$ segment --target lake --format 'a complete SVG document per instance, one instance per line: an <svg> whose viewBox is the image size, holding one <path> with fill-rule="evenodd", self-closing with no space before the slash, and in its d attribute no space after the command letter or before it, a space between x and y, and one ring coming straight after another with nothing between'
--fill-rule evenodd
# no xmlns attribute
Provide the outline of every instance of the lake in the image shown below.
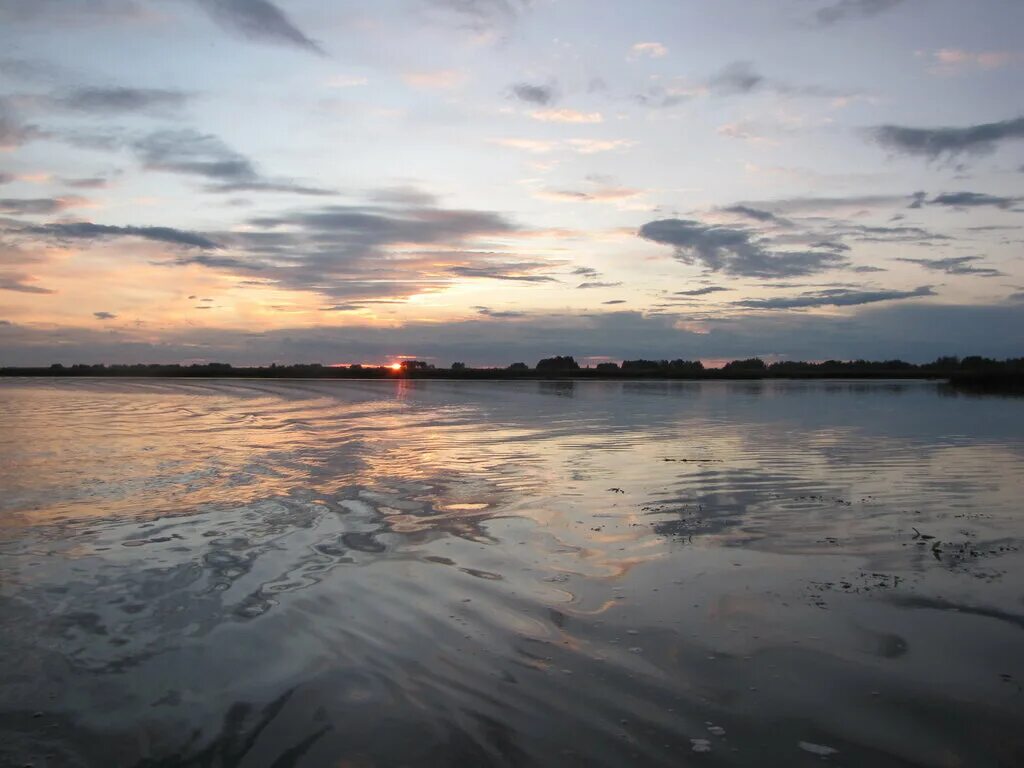
<svg viewBox="0 0 1024 768"><path fill-rule="evenodd" d="M589 766L1024 766L1024 399L964 396L934 382L494 382L11 379L0 384L0 764L46 766Z"/></svg>

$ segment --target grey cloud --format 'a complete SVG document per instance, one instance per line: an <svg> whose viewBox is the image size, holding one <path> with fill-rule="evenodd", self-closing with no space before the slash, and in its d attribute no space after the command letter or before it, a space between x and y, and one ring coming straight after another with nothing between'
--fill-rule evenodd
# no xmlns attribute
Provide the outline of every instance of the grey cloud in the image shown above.
<svg viewBox="0 0 1024 768"><path fill-rule="evenodd" d="M487 307L476 307L478 314L497 319L510 319L519 318L527 316L527 313L519 311L509 310L493 310Z"/></svg>
<svg viewBox="0 0 1024 768"><path fill-rule="evenodd" d="M0 199L0 213L14 215L40 215L56 213L75 206L85 202L82 198L74 197L66 198Z"/></svg>
<svg viewBox="0 0 1024 768"><path fill-rule="evenodd" d="M872 17L891 9L901 4L904 0L841 0L816 11L816 19L819 24L826 26L847 20Z"/></svg>
<svg viewBox="0 0 1024 768"><path fill-rule="evenodd" d="M543 275L519 274L509 274L500 269L487 266L472 267L468 266L455 266L447 270L452 274L462 277L474 277L510 281L515 281L532 283L553 282L559 282L554 278Z"/></svg>
<svg viewBox="0 0 1024 768"><path fill-rule="evenodd" d="M185 129L156 132L134 142L133 147L144 166L148 169L198 176L227 182L255 181L259 177L253 165L247 158L231 149L215 136Z"/></svg>
<svg viewBox="0 0 1024 768"><path fill-rule="evenodd" d="M937 195L930 200L928 204L962 208L984 206L992 206L1003 209L1007 209L1023 200L1023 198L998 196L981 193L965 192L951 193Z"/></svg>
<svg viewBox="0 0 1024 768"><path fill-rule="evenodd" d="M4 0L0 5L0 20L19 22L27 22L39 20L49 20L77 22L96 22L106 20L138 17L143 13L139 4L133 0L76 0L72 2L65 0Z"/></svg>
<svg viewBox="0 0 1024 768"><path fill-rule="evenodd" d="M61 183L69 187L77 189L102 189L108 187L110 183L108 179L101 177L86 177L84 178L64 178L60 179Z"/></svg>
<svg viewBox="0 0 1024 768"><path fill-rule="evenodd" d="M450 12L458 18L467 26L474 29L485 29L496 25L507 24L515 20L521 12L527 9L531 4L533 0L420 0L425 4L440 10Z"/></svg>
<svg viewBox="0 0 1024 768"><path fill-rule="evenodd" d="M15 231L63 239L99 239L113 237L134 237L176 245L206 249L218 249L220 245L202 234L167 227L151 226L117 226L103 225L86 222L63 223L26 227Z"/></svg>
<svg viewBox="0 0 1024 768"><path fill-rule="evenodd" d="M15 180L15 177L11 174L0 172L0 185L11 183Z"/></svg>
<svg viewBox="0 0 1024 768"><path fill-rule="evenodd" d="M919 227L909 226L872 226L843 223L833 225L829 228L833 235L843 237L849 237L860 242L909 242L926 244L931 242L952 240L951 236L941 235Z"/></svg>
<svg viewBox="0 0 1024 768"><path fill-rule="evenodd" d="M205 254L178 257L172 264L182 266L194 264L210 268L219 269L258 271L265 269L265 265L244 260L239 258L224 256L213 256Z"/></svg>
<svg viewBox="0 0 1024 768"><path fill-rule="evenodd" d="M526 83L516 83L511 88L512 94L521 101L539 105L547 105L552 103L555 99L555 90L553 86L549 85L537 85Z"/></svg>
<svg viewBox="0 0 1024 768"><path fill-rule="evenodd" d="M21 273L4 273L0 272L0 290L6 290L15 292L37 294L53 294L55 291L34 284L31 276Z"/></svg>
<svg viewBox="0 0 1024 768"><path fill-rule="evenodd" d="M247 192L274 192L294 194L317 197L327 197L337 195L337 190L327 188L315 187L287 181L280 181L263 180L259 181L235 182L207 185L204 189L209 192L224 193Z"/></svg>
<svg viewBox="0 0 1024 768"><path fill-rule="evenodd" d="M106 115L113 113L160 111L180 108L188 101L190 95L179 91L164 89L153 89L118 87L102 88L80 88L54 98L53 103L58 107L76 111Z"/></svg>
<svg viewBox="0 0 1024 768"><path fill-rule="evenodd" d="M848 263L841 255L830 251L771 251L748 230L706 225L694 220L667 219L647 223L640 228L639 235L643 238L674 247L676 258L685 264L698 264L710 270L748 277L788 277L812 274L844 266Z"/></svg>
<svg viewBox="0 0 1024 768"><path fill-rule="evenodd" d="M397 186L379 189L369 190L365 193L367 198L371 201L397 205L426 206L435 206L438 201L437 195L409 186Z"/></svg>
<svg viewBox="0 0 1024 768"><path fill-rule="evenodd" d="M578 267L573 270L572 274L590 278L597 278L600 273L596 269L589 267Z"/></svg>
<svg viewBox="0 0 1024 768"><path fill-rule="evenodd" d="M115 327L42 329L21 325L0 327L6 365L44 365L102 359L108 363L179 362L200 356L240 364L375 359L401 354L463 360L472 365L506 365L513 360L536 360L551 354L570 353L578 358L604 355L613 358L742 358L771 353L786 359L905 359L919 363L944 355L1018 356L1024 344L1024 303L1006 302L991 306L955 305L909 301L890 301L861 306L842 318L793 312L758 313L703 320L684 314L603 311L583 314L532 314L515 322L495 322L487 316L449 323L411 322L398 327L360 327L357 332L340 332L336 327L286 328L263 332L217 328L180 328L153 342L141 340L129 330ZM701 327L693 332L679 328L679 319L692 319Z"/></svg>
<svg viewBox="0 0 1024 768"><path fill-rule="evenodd" d="M118 315L105 311L97 311L93 313L94 317L99 320L107 320L116 319Z"/></svg>
<svg viewBox="0 0 1024 768"><path fill-rule="evenodd" d="M617 299L615 300L611 300L602 302L603 305L618 305L622 304L627 303L626 300Z"/></svg>
<svg viewBox="0 0 1024 768"><path fill-rule="evenodd" d="M756 221L773 223L782 226L792 226L792 222L777 216L772 212L755 208L740 204L736 204L722 209L723 211L746 217Z"/></svg>
<svg viewBox="0 0 1024 768"><path fill-rule="evenodd" d="M983 261L983 256L962 256L935 259L917 258L898 258L897 261L912 263L929 270L942 272L954 275L973 275L983 277L995 277L1004 276L1004 273L992 268L975 266L976 262Z"/></svg>
<svg viewBox="0 0 1024 768"><path fill-rule="evenodd" d="M719 286L707 286L701 288L683 291L677 291L673 293L673 295L682 296L700 296L707 295L718 292L730 291L733 289Z"/></svg>
<svg viewBox="0 0 1024 768"><path fill-rule="evenodd" d="M617 287L622 285L622 282L603 282L592 281L588 282L584 282L577 285L577 289L587 289L602 288Z"/></svg>
<svg viewBox="0 0 1024 768"><path fill-rule="evenodd" d="M737 61L726 66L718 73L709 79L708 86L714 92L722 95L741 94L752 92L765 84L765 78L756 72L750 62L742 61Z"/></svg>
<svg viewBox="0 0 1024 768"><path fill-rule="evenodd" d="M390 205L348 206L336 205L250 218L248 231L221 233L220 238L227 246L226 254L214 258L235 259L235 253L246 255L244 265L232 263L219 264L206 255L188 257L188 262L226 269L258 269L269 284L319 293L342 303L362 304L436 290L459 278L481 278L526 283L556 283L554 278L541 273L555 265L545 262L512 260L509 253L454 249L487 236L512 234L517 227L497 213L394 203ZM443 246L443 250L424 250L430 246Z"/></svg>
<svg viewBox="0 0 1024 768"><path fill-rule="evenodd" d="M365 308L363 304L349 303L343 303L321 308L320 311L329 312L342 312L358 310Z"/></svg>
<svg viewBox="0 0 1024 768"><path fill-rule="evenodd" d="M131 146L146 169L200 177L213 182L205 187L206 191L220 193L253 192L277 192L316 196L328 196L336 193L332 190L309 186L285 179L275 179L262 176L250 159L230 148L216 136L185 129L157 131L134 141Z"/></svg>
<svg viewBox="0 0 1024 768"><path fill-rule="evenodd" d="M323 51L320 46L301 31L278 6L268 0L193 0L224 28L254 40L294 46L322 55Z"/></svg>
<svg viewBox="0 0 1024 768"><path fill-rule="evenodd" d="M1024 138L1024 116L1003 121L979 124L963 127L943 127L923 128L894 125L883 125L869 129L869 135L882 146L895 152L921 156L934 160L945 156L950 158L962 154L981 154L993 151L997 144L1004 141Z"/></svg>
<svg viewBox="0 0 1024 768"><path fill-rule="evenodd" d="M905 204L908 199L913 199L913 196L901 195L854 195L842 197L803 197L756 201L744 201L733 207L751 208L769 212L774 214L823 213L852 209L873 209Z"/></svg>
<svg viewBox="0 0 1024 768"><path fill-rule="evenodd" d="M866 291L839 288L813 292L806 292L794 297L785 297L762 299L754 299L731 302L735 306L756 309L786 309L811 308L825 306L851 306L935 295L931 286L922 286L909 291L884 290Z"/></svg>
<svg viewBox="0 0 1024 768"><path fill-rule="evenodd" d="M37 126L23 123L6 100L0 97L0 150L19 146L37 138L46 136Z"/></svg>
<svg viewBox="0 0 1024 768"><path fill-rule="evenodd" d="M889 271L884 268L867 265L853 267L851 271L858 273L871 273L884 272Z"/></svg>

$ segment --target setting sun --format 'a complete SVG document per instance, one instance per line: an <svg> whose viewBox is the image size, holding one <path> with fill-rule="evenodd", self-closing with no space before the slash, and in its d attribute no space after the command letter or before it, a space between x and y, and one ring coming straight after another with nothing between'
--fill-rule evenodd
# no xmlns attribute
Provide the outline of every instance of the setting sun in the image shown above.
<svg viewBox="0 0 1024 768"><path fill-rule="evenodd" d="M401 363L394 363L389 366L391 370L395 371L399 371L403 368L402 367Z"/></svg>

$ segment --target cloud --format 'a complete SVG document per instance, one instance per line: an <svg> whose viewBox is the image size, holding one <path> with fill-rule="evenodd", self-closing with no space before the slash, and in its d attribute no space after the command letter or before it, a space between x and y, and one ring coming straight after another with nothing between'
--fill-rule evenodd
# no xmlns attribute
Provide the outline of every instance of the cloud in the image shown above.
<svg viewBox="0 0 1024 768"><path fill-rule="evenodd" d="M530 115L533 119L544 122L596 124L603 122L603 115L599 112L582 112L571 109L564 109L557 109L537 110L530 113Z"/></svg>
<svg viewBox="0 0 1024 768"><path fill-rule="evenodd" d="M666 219L646 223L639 229L639 236L645 239L671 246L675 249L675 258L686 264L697 264L709 270L743 277L787 277L813 274L848 265L847 259L833 251L770 251L750 230L708 225L692 220Z"/></svg>
<svg viewBox="0 0 1024 768"><path fill-rule="evenodd" d="M0 19L16 22L30 22L38 20L52 20L78 23L85 22L97 22L109 19L120 19L140 17L145 14L139 3L134 0L78 0L71 2L64 0L4 0L0 5Z"/></svg>
<svg viewBox="0 0 1024 768"><path fill-rule="evenodd" d="M765 84L765 78L756 72L750 62L742 61L730 63L708 81L708 86L712 92L721 95L743 94L752 92Z"/></svg>
<svg viewBox="0 0 1024 768"><path fill-rule="evenodd" d="M118 316L114 314L107 311L97 311L92 313L95 318L102 321L116 319Z"/></svg>
<svg viewBox="0 0 1024 768"><path fill-rule="evenodd" d="M179 91L167 89L152 89L117 87L110 88L80 88L53 98L52 103L61 108L75 111L108 115L112 113L163 111L181 108L191 98L189 94Z"/></svg>
<svg viewBox="0 0 1024 768"><path fill-rule="evenodd" d="M12 231L55 238L59 240L78 239L90 240L117 237L136 237L157 242L202 249L220 249L220 245L206 236L199 233L159 226L119 226L103 225L87 222L50 224L20 228Z"/></svg>
<svg viewBox="0 0 1024 768"><path fill-rule="evenodd" d="M952 158L962 154L983 154L993 151L1000 142L1024 138L1024 116L998 122L977 124L965 127L943 127L923 128L892 125L883 125L869 129L868 134L882 146L894 152L925 157L934 160L944 157Z"/></svg>
<svg viewBox="0 0 1024 768"><path fill-rule="evenodd" d="M510 319L526 317L527 313L519 311L507 310L500 311L491 309L484 306L479 306L475 308L479 314L488 317L498 319Z"/></svg>
<svg viewBox="0 0 1024 768"><path fill-rule="evenodd" d="M688 296L690 297L707 295L718 292L730 291L734 289L718 286L708 286L702 288L673 292L673 295L680 296Z"/></svg>
<svg viewBox="0 0 1024 768"><path fill-rule="evenodd" d="M756 201L742 201L733 207L751 208L778 214L794 215L799 214L820 214L842 212L852 215L873 209L889 208L893 206L904 205L914 197L905 195L896 195L876 194L874 195L855 195L839 197L803 197Z"/></svg>
<svg viewBox="0 0 1024 768"><path fill-rule="evenodd" d="M501 215L491 212L440 208L433 204L433 196L405 189L398 196L384 189L371 204L323 206L249 218L244 229L216 235L223 248L216 256L207 253L183 255L166 265L196 264L227 272L257 271L265 285L317 293L339 304L365 304L372 300L397 299L442 290L462 279L489 279L528 284L557 282L546 273L560 264L517 258L516 254L494 249L493 238L514 237L518 228ZM467 246L483 243L489 250L470 250Z"/></svg>
<svg viewBox="0 0 1024 768"><path fill-rule="evenodd" d="M253 40L292 46L322 55L324 53L320 46L298 29L281 9L268 0L193 0L225 29Z"/></svg>
<svg viewBox="0 0 1024 768"><path fill-rule="evenodd" d="M631 58L635 59L643 57L656 58L661 58L667 55L668 51L667 47L661 43L657 42L642 42L634 44L631 48Z"/></svg>
<svg viewBox="0 0 1024 768"><path fill-rule="evenodd" d="M184 326L165 332L158 338L115 325L90 328L33 327L22 324L0 327L0 345L4 350L4 363L11 365L43 365L103 360L107 362L179 362L202 357L238 364L381 359L389 356L414 354L419 358L459 359L473 365L506 365L515 360L533 361L555 354L573 354L578 358L603 355L613 359L740 358L771 354L786 359L906 359L919 363L944 355L1018 356L1024 345L1024 302L1002 302L993 306L939 304L934 302L890 301L864 305L841 315L753 311L700 322L700 332L687 328L688 315L609 311L574 314L531 314L514 322L497 322L486 316L451 322L413 322L379 327L346 325L346 331L328 323L312 328L281 327L270 331Z"/></svg>
<svg viewBox="0 0 1024 768"><path fill-rule="evenodd" d="M424 4L452 14L465 26L478 31L485 31L497 26L506 25L516 20L520 14L530 6L532 0L421 0Z"/></svg>
<svg viewBox="0 0 1024 768"><path fill-rule="evenodd" d="M107 188L110 184L109 179L102 177L84 177L80 178L61 178L60 181L65 186L77 189L102 189Z"/></svg>
<svg viewBox="0 0 1024 768"><path fill-rule="evenodd" d="M34 139L43 137L45 135L37 126L23 123L5 99L0 96L0 150L11 149L22 145Z"/></svg>
<svg viewBox="0 0 1024 768"><path fill-rule="evenodd" d="M189 129L179 130L167 130L156 132L134 142L133 147L146 169L200 176L215 180L255 180L258 176L254 166L246 157L230 149L218 138L212 135L199 133Z"/></svg>
<svg viewBox="0 0 1024 768"><path fill-rule="evenodd" d="M518 99L525 102L544 106L553 103L555 99L555 87L552 85L536 85L528 83L518 83L511 86L511 93Z"/></svg>
<svg viewBox="0 0 1024 768"><path fill-rule="evenodd" d="M982 256L963 256L934 259L902 257L895 260L915 264L929 270L942 272L953 275L973 275L983 277L995 277L1004 276L1004 273L992 268L974 266L975 263L983 260Z"/></svg>
<svg viewBox="0 0 1024 768"><path fill-rule="evenodd" d="M918 56L928 56L934 63L932 72L938 74L952 74L970 69L992 70L1002 68L1017 63L1024 62L1024 53L1009 51L989 51L973 52L960 49L946 48L929 53L921 51L916 52Z"/></svg>
<svg viewBox="0 0 1024 768"><path fill-rule="evenodd" d="M13 175L8 173L0 172L0 185L8 184L16 180L16 177Z"/></svg>
<svg viewBox="0 0 1024 768"><path fill-rule="evenodd" d="M896 7L901 4L904 0L841 0L818 10L815 15L818 23L823 26L831 25L839 22L872 17Z"/></svg>
<svg viewBox="0 0 1024 768"><path fill-rule="evenodd" d="M806 292L794 297L785 297L762 299L751 299L732 302L733 306L757 309L798 309L828 306L851 306L936 295L931 286L921 286L915 289L907 291L886 290L866 291L839 288L813 292Z"/></svg>
<svg viewBox="0 0 1024 768"><path fill-rule="evenodd" d="M157 131L133 142L132 147L145 169L201 177L212 182L205 191L225 193L250 192L277 192L319 196L335 194L333 190L308 186L286 179L275 179L262 176L250 159L230 148L214 135L200 133L189 129Z"/></svg>
<svg viewBox="0 0 1024 768"><path fill-rule="evenodd" d="M792 226L792 222L777 216L772 212L755 208L740 204L736 204L722 209L725 212L736 214L759 222L770 223L782 226Z"/></svg>
<svg viewBox="0 0 1024 768"><path fill-rule="evenodd" d="M536 193L536 197L562 202L615 202L631 198L642 194L642 190L614 187L597 187L591 191L575 190L541 190Z"/></svg>
<svg viewBox="0 0 1024 768"><path fill-rule="evenodd" d="M617 299L615 300L610 300L602 302L603 305L620 305L626 303L626 300Z"/></svg>
<svg viewBox="0 0 1024 768"><path fill-rule="evenodd" d="M1021 202L1024 198L996 196L982 193L965 192L939 194L931 199L927 204L961 208L985 206L992 206L1002 209L1008 209L1013 205Z"/></svg>
<svg viewBox="0 0 1024 768"><path fill-rule="evenodd" d="M21 273L6 273L0 272L0 290L6 290L15 292L37 294L53 294L55 291L34 284L34 278L29 275Z"/></svg>
<svg viewBox="0 0 1024 768"><path fill-rule="evenodd" d="M546 154L565 147L581 155L589 155L612 151L632 146L635 142L625 139L596 139L574 138L563 141L511 138L491 139L490 143L537 154Z"/></svg>
<svg viewBox="0 0 1024 768"><path fill-rule="evenodd" d="M0 199L0 214L19 215L43 215L56 213L88 202L83 198L71 196L62 198L8 199Z"/></svg>
<svg viewBox="0 0 1024 768"><path fill-rule="evenodd" d="M621 286L623 282L604 282L590 281L581 283L576 286L577 289L594 289L616 287Z"/></svg>
<svg viewBox="0 0 1024 768"><path fill-rule="evenodd" d="M535 283L558 282L555 278L546 275L524 274L513 274L509 272L510 268L514 269L516 265L486 265L484 266L456 266L448 268L448 273L461 277L490 279L519 282Z"/></svg>
<svg viewBox="0 0 1024 768"><path fill-rule="evenodd" d="M404 81L413 88L425 89L451 90L461 87L467 79L466 73L452 69L410 72L402 76Z"/></svg>
<svg viewBox="0 0 1024 768"><path fill-rule="evenodd" d="M597 278L600 273L596 269L589 267L582 266L574 269L571 274L583 276L589 278Z"/></svg>
<svg viewBox="0 0 1024 768"><path fill-rule="evenodd" d="M566 143L576 152L587 155L611 151L622 148L632 146L635 142L625 139L589 139L575 138L573 139L568 139Z"/></svg>

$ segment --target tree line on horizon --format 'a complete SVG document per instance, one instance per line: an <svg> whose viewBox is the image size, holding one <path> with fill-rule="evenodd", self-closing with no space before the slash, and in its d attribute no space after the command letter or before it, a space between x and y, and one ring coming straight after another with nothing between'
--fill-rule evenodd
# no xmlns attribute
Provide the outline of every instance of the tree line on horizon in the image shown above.
<svg viewBox="0 0 1024 768"><path fill-rule="evenodd" d="M530 378L596 378L736 379L787 378L946 378L961 384L1010 383L1020 385L1024 380L1024 358L995 359L978 356L945 356L928 363L916 364L897 359L881 361L855 360L829 360L820 362L788 361L767 362L757 357L731 361L718 368L707 368L698 360L658 360L636 359L582 366L571 356L555 356L542 359L532 368L521 361L505 367L473 368L457 361L447 368L416 360L405 360L398 364L385 366L332 366L319 363L241 367L221 362L182 364L78 364L67 366L57 363L47 367L0 367L0 376L146 376L294 378L455 378L478 379Z"/></svg>

